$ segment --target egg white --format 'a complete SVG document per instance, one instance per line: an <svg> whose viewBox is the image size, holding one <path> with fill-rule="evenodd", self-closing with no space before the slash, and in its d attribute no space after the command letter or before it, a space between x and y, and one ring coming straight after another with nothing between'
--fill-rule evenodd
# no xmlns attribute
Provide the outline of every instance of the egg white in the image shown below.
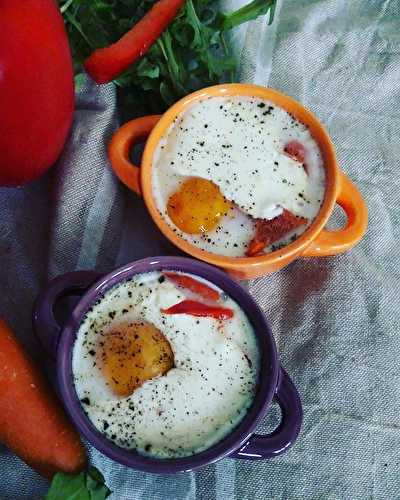
<svg viewBox="0 0 400 500"><path fill-rule="evenodd" d="M159 211L171 226L185 239L208 251L227 256L243 256L249 242L254 235L254 218L271 219L281 214L284 208L312 222L321 207L325 189L325 175L322 158L318 146L307 128L282 109L267 101L250 97L235 96L209 98L196 103L177 118L155 151L153 173L153 191ZM188 235L176 228L166 212L167 200L189 176L205 178L218 185L224 196L241 208L221 219L218 228L203 235ZM307 173L301 164L284 153L284 146L292 140L297 140L307 148ZM286 242L293 236L297 236L307 228L304 227L287 235Z"/></svg>
<svg viewBox="0 0 400 500"><path fill-rule="evenodd" d="M160 309L169 307L186 298L186 292L167 280L159 284L159 272L140 275L113 288L89 311L78 332L73 351L73 368L75 389L89 418L96 427L119 446L129 449L136 449L141 453L164 458L191 455L209 447L230 432L243 418L252 402L258 377L259 357L256 339L251 324L241 309L231 298L227 297L223 305L234 310L234 318L220 322L211 318L197 318L186 314L166 315L160 313ZM175 367L165 375L146 382L129 397L122 398L115 396L107 385L93 354L98 348L99 337L121 322L143 320L153 323L168 338L175 357Z"/></svg>

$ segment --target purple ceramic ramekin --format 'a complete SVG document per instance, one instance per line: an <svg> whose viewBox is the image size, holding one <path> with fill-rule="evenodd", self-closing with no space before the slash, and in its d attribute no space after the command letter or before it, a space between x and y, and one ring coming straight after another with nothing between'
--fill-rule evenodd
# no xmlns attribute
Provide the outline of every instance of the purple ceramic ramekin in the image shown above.
<svg viewBox="0 0 400 500"><path fill-rule="evenodd" d="M186 258L176 257L155 257L141 260L128 264L106 275L88 271L79 271L66 274L54 279L39 297L34 314L34 326L43 346L49 354L56 358L59 393L71 418L79 430L93 446L109 457L122 464L141 471L157 473L173 473L195 469L225 457L251 459L263 459L276 456L286 451L295 441L299 433L302 420L302 409L298 392L287 374L280 366L272 333L263 312L245 289L223 272L207 264ZM108 440L91 424L81 405L74 388L72 368L72 352L76 334L87 311L109 289L120 282L129 279L135 274L148 272L157 270L172 270L181 271L197 275L215 284L236 301L247 315L252 324L256 335L261 356L259 381L253 403L242 422L225 438L210 448L192 456L174 459L157 459L144 456L134 451L122 449ZM274 397L278 403L282 413L281 423L275 431L268 435L253 434L256 427L263 419ZM70 314L65 324L61 325L55 320L54 309L57 301L64 296L80 294L81 298Z"/></svg>

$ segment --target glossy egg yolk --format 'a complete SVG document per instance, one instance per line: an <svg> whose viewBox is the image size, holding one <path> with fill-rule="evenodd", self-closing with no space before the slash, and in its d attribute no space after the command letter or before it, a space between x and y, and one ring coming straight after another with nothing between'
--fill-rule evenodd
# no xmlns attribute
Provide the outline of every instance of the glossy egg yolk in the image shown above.
<svg viewBox="0 0 400 500"><path fill-rule="evenodd" d="M230 207L229 203L224 197L219 189L219 187L212 182L201 178L188 178L180 187L178 191L169 198L167 207L168 215L174 224L185 233L196 234L207 232L215 228L221 217L227 213Z"/></svg>
<svg viewBox="0 0 400 500"><path fill-rule="evenodd" d="M164 374L174 366L174 357L169 342L159 329L150 323L144 322L136 322L134 323L122 323L109 332L103 337L99 351L100 357L99 362L108 385L117 396L126 397L132 394L134 390L142 385L145 381Z"/></svg>

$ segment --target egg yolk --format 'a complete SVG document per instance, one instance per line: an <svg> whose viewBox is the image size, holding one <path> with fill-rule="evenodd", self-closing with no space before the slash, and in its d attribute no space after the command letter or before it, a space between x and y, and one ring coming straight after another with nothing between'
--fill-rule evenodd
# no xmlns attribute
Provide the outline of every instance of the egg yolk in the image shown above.
<svg viewBox="0 0 400 500"><path fill-rule="evenodd" d="M169 342L159 329L147 322L136 322L134 323L122 323L109 332L103 337L99 353L101 357L100 364L107 383L115 394L122 397L126 397L132 394L134 390L142 385L145 381L164 374L174 366L174 357Z"/></svg>
<svg viewBox="0 0 400 500"><path fill-rule="evenodd" d="M167 206L167 211L170 218L175 225L185 233L196 234L207 232L215 228L221 217L227 213L230 207L229 203L222 194L218 186L208 180L200 178L191 178L182 183L178 191L169 198Z"/></svg>

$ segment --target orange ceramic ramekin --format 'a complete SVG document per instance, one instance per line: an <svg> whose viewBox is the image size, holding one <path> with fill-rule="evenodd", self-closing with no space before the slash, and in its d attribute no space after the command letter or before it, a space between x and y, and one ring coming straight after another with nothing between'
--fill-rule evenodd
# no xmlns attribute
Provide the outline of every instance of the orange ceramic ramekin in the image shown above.
<svg viewBox="0 0 400 500"><path fill-rule="evenodd" d="M333 144L326 130L313 114L295 100L275 90L249 84L224 84L202 89L182 99L171 107L161 116L155 115L133 120L125 124L115 133L109 146L109 156L113 169L122 182L139 195L143 197L151 216L164 235L179 248L192 256L220 267L240 279L246 279L258 277L277 271L299 257L327 256L345 252L354 246L364 236L367 226L368 215L364 200L353 183L339 168ZM254 96L268 100L285 109L308 127L312 135L317 142L323 155L326 177L325 199L319 213L313 223L297 240L278 250L264 255L252 257L228 257L207 252L186 241L175 233L159 213L153 196L152 185L152 175L153 155L160 140L165 134L175 117L196 102L209 96L231 96L233 95ZM336 203L342 207L347 217L347 224L341 229L335 230L324 229ZM140 168L132 164L129 158L130 147L147 138Z"/></svg>

